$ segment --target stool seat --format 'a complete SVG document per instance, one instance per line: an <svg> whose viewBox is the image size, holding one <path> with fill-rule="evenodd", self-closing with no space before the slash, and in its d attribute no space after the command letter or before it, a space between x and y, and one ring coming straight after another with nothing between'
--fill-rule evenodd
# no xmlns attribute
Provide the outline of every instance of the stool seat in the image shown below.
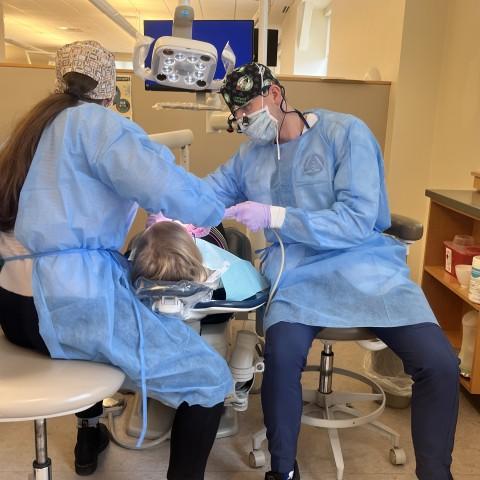
<svg viewBox="0 0 480 480"><path fill-rule="evenodd" d="M377 419L385 409L386 396L381 386L367 376L357 372L333 366L334 360L333 344L337 341L351 341L378 340L373 332L367 328L362 327L346 328L333 328L325 327L319 331L315 337L324 343L319 365L305 365L304 372L319 372L319 387L315 389L302 388L302 397L303 405L301 423L327 430L337 471L336 480L342 480L344 472L344 463L339 434L339 430L364 426L382 435L390 438L392 447L389 453L390 462L395 465L403 465L406 461L406 453L400 446L400 434ZM261 445L266 439L266 428L252 435L252 449L249 455L249 463L251 467L257 468L265 465L266 459ZM360 391L338 390L332 390L332 376L341 376L351 382L352 380L364 385Z"/></svg>
<svg viewBox="0 0 480 480"><path fill-rule="evenodd" d="M47 356L15 345L8 341L0 330L0 422L9 422L61 416L84 410L107 397L120 388L124 380L125 376L123 372L113 366L86 361L62 360L54 360Z"/></svg>
<svg viewBox="0 0 480 480"><path fill-rule="evenodd" d="M369 340L376 339L376 335L367 328L363 327L341 328L334 328L326 327L319 331L316 338L321 340L342 341L346 341Z"/></svg>

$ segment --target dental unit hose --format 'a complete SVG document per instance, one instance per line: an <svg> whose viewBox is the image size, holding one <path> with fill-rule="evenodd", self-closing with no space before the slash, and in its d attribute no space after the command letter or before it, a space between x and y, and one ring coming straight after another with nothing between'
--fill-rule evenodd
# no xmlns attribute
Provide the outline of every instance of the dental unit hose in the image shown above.
<svg viewBox="0 0 480 480"><path fill-rule="evenodd" d="M281 263L279 271L276 279L270 291L268 300L266 306L265 311L265 315L267 314L272 300L278 288L279 283L284 270L285 264L285 250L284 245L279 235L275 229L272 229L272 231L277 238L280 247L281 253Z"/></svg>

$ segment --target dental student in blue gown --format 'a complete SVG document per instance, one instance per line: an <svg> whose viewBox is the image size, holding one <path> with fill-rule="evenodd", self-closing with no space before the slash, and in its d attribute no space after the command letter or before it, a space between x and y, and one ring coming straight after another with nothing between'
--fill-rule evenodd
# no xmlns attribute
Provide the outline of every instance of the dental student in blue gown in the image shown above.
<svg viewBox="0 0 480 480"><path fill-rule="evenodd" d="M217 225L224 215L224 205L208 184L175 165L174 156L166 147L153 143L139 126L108 109L115 94L115 65L113 55L95 41L80 41L61 47L56 56L56 91L36 105L16 127L0 150L0 255L6 263L0 274L0 323L7 338L20 345L42 351L54 358L90 360L118 366L144 395L144 406L147 395L177 409L171 435L170 461L167 476L168 480L202 480L209 454L217 432L224 399L234 388L227 362L178 317L155 314L137 299L131 286L128 262L119 252L139 207L200 226ZM89 475L96 470L98 453L108 444L108 430L97 421L102 412L101 403L78 415L78 431L75 452L75 469L79 475Z"/></svg>
<svg viewBox="0 0 480 480"><path fill-rule="evenodd" d="M285 269L264 322L266 335L265 370L262 387L262 404L271 459L271 471L264 476L266 480L300 479L297 461L297 441L301 423L302 395L300 379L312 341L323 327L367 327L402 359L406 371L413 379L411 428L416 459L416 475L421 480L452 480L450 469L458 409L459 379L458 361L419 287L409 279L405 247L398 241L382 234L391 224L385 184L382 154L374 136L365 124L355 116L319 109L301 112L287 104L284 89L268 68L254 62L236 69L227 77L221 92L232 114L231 121L248 139L230 160L206 179L219 199L227 208L226 217L237 220L253 231L263 230L270 245L263 254L263 272L273 285L281 265L281 250L273 229L278 233L285 247Z"/></svg>

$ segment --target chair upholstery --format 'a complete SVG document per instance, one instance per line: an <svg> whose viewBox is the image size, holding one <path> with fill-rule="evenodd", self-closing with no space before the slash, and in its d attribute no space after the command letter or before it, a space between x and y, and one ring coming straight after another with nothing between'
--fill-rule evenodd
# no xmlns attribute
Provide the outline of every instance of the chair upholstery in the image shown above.
<svg viewBox="0 0 480 480"><path fill-rule="evenodd" d="M234 228L230 227L225 227L225 234L229 249L230 252L243 259L252 262L252 250L250 242L247 236L243 233Z"/></svg>
<svg viewBox="0 0 480 480"><path fill-rule="evenodd" d="M342 341L372 340L376 338L374 334L366 328L353 327L355 328L324 328L317 334L316 338L321 340Z"/></svg>
<svg viewBox="0 0 480 480"><path fill-rule="evenodd" d="M47 435L46 418L62 416L84 410L116 392L124 382L125 374L113 366L84 361L62 360L54 360L45 355L14 345L7 340L0 328L0 422L9 422L33 420L36 458L33 463L33 477L37 480L51 480L52 463L47 453Z"/></svg>
<svg viewBox="0 0 480 480"><path fill-rule="evenodd" d="M83 410L115 392L122 385L125 376L120 370L111 366L87 361L53 360L47 356L12 344L0 332L0 421L17 421L60 416Z"/></svg>

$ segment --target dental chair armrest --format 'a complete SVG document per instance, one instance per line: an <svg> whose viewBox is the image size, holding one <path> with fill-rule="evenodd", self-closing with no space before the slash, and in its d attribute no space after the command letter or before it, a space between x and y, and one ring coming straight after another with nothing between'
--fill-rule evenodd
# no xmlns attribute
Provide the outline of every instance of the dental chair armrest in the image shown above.
<svg viewBox="0 0 480 480"><path fill-rule="evenodd" d="M395 237L402 241L409 242L413 242L418 240L422 238L423 234L423 225L417 221L411 218L401 215L395 214L391 214L391 226L384 233Z"/></svg>
<svg viewBox="0 0 480 480"><path fill-rule="evenodd" d="M204 311L208 310L212 312L217 311L231 312L240 311L250 311L255 310L265 304L268 299L268 290L264 290L251 297L241 301L219 300L213 300L206 302L202 302L195 305L194 311Z"/></svg>

